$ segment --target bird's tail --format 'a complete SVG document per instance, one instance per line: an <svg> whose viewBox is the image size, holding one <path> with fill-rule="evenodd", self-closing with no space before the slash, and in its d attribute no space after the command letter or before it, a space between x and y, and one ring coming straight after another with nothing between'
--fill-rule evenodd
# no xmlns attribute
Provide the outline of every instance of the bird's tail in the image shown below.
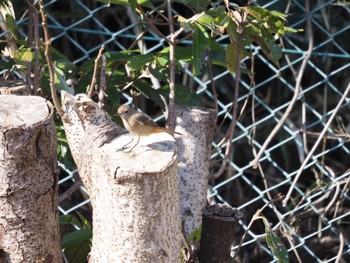
<svg viewBox="0 0 350 263"><path fill-rule="evenodd" d="M173 134L182 135L182 134L173 130L161 127L161 130L168 133Z"/></svg>

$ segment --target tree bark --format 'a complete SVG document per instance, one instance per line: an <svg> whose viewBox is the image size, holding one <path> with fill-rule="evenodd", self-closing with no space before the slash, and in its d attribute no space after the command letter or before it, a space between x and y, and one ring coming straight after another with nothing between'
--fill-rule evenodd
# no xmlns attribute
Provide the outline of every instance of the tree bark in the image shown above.
<svg viewBox="0 0 350 263"><path fill-rule="evenodd" d="M203 208L203 220L201 238L200 242L199 261L201 263L231 263L234 261L230 255L231 247L233 242L234 236L234 227L238 219L242 217L241 213L236 209L224 204L218 204L210 206Z"/></svg>
<svg viewBox="0 0 350 263"><path fill-rule="evenodd" d="M0 137L0 259L4 262L62 262L58 216L58 191L57 187L58 171L56 153L56 133L53 118L53 112L51 104L41 97L29 96L0 95L0 126L1 130Z"/></svg>
<svg viewBox="0 0 350 263"><path fill-rule="evenodd" d="M180 132L183 136L176 136L178 147L178 155L179 165L178 163L180 196L181 218L186 236L189 236L192 232L200 227L202 223L202 210L206 204L208 185L210 152L216 121L215 110L176 106L176 131Z"/></svg>
<svg viewBox="0 0 350 263"><path fill-rule="evenodd" d="M106 117L104 113L97 105L82 94L73 97L65 93L63 103L65 107L64 125L69 144L75 160L78 166L80 176L90 196L93 209L93 239L89 262L175 262L179 262L181 245L179 202L176 150L174 139L168 134L164 133L152 135L141 139L140 143L130 153L119 149L131 139L129 134L122 135L125 131L117 126L112 120Z"/></svg>
<svg viewBox="0 0 350 263"><path fill-rule="evenodd" d="M31 90L27 83L22 81L16 80L17 81L11 80L0 81L0 94L3 95L29 95L31 94Z"/></svg>

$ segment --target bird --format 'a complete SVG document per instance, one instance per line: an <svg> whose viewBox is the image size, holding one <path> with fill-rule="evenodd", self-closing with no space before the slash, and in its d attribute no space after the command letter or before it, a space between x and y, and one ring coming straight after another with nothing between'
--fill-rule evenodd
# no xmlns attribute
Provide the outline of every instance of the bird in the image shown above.
<svg viewBox="0 0 350 263"><path fill-rule="evenodd" d="M118 108L116 115L121 117L123 123L125 128L129 131L132 136L132 140L123 146L121 149L125 149L125 147L131 143L134 139L134 137L137 137L137 143L128 151L130 152L134 149L139 142L141 136L147 136L156 133L166 132L172 134L176 134L181 135L181 134L173 130L161 127L155 122L146 114L140 112L128 105L123 105Z"/></svg>

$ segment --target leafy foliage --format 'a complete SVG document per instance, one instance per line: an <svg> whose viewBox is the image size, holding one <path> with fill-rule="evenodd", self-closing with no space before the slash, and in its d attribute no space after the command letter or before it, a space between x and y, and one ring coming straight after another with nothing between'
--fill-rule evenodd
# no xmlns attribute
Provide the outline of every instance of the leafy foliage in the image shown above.
<svg viewBox="0 0 350 263"><path fill-rule="evenodd" d="M234 73L239 65L239 61L250 54L249 50L251 45L259 45L264 54L277 66L282 55L281 48L276 42L279 37L289 32L297 32L296 30L286 27L286 14L252 5L244 6L231 5L226 1L222 5L211 7L209 1L178 0L174 2L181 4L181 13L186 11L194 13L191 17L186 18L180 14L173 17L174 27L180 33L174 43L167 42L169 45L162 49L145 54L138 49L133 49L116 52L109 52L105 53L107 64L106 72L107 76L107 98L105 104L107 110L114 110L120 104L120 93L125 92L134 97L141 95L151 100L163 110L166 108L162 99L168 86L170 61L169 50L170 45L175 45L175 54L176 72L179 76L185 67L191 68L194 75L204 74L210 55L212 66L224 67ZM70 93L86 92L90 85L95 63L95 57L90 59L78 67L72 65L69 59L58 51L52 48L52 56L55 63L55 83L58 91L64 90ZM35 54L32 49L18 34L13 11L6 0L3 9L6 19L6 23L13 41L19 44L19 48L11 54L6 67L10 70L20 70L25 71L29 62L33 66ZM154 1L144 0L95 0L110 5L117 5L130 6L139 20L140 29L149 26L153 15L144 11L148 8L154 9L154 13L159 14L166 11L166 5ZM40 43L39 59L42 68L40 77L42 86L49 94L49 76L46 67L43 44ZM185 92L180 91L176 99L180 104L201 105L200 99L194 97L192 91L184 97ZM77 76L77 82L74 89L66 84L66 79ZM154 88L152 79L157 81L163 88ZM230 42L218 42L218 38L227 37ZM165 16L161 16L165 20L158 23L168 23ZM158 20L152 26L157 27ZM15 60L16 68L13 67Z"/></svg>
<svg viewBox="0 0 350 263"><path fill-rule="evenodd" d="M194 75L199 75L203 73L203 66L207 64L209 56L213 57L212 64L227 68L234 73L239 65L239 61L250 54L250 45L258 45L266 56L278 67L282 52L281 47L276 41L281 36L289 32L296 32L298 31L285 26L286 20L286 14L256 6L231 6L227 1L225 5L209 8L209 1L192 1L180 0L176 2L195 13L189 18L179 15L175 16L174 24L177 31L182 31L181 36L176 39L176 43L168 43L175 46L175 53L176 73L180 74L183 67L191 67ZM170 60L169 56L169 46L163 49L145 54L137 50L128 50L110 54L108 70L113 69L109 78L113 80L114 88L126 91L133 90L151 100L164 110L164 103L160 97L165 89L155 89L149 79L153 78L158 80L163 87L168 86ZM152 16L145 12L144 8L149 8L157 3L148 1L98 0L108 4L130 5L139 19L141 28L149 25ZM228 36L229 43L220 45L216 38ZM166 5L160 4L155 9L155 13L161 13ZM175 100L194 105L191 99L183 100L177 96ZM191 48L187 48L187 38L191 39ZM115 57L119 67L116 67L111 56ZM158 24L169 22L162 16L165 20ZM194 100L195 105L199 100Z"/></svg>
<svg viewBox="0 0 350 263"><path fill-rule="evenodd" d="M70 263L78 263L85 262L89 252L90 252L91 241L92 235L92 231L91 226L86 218L81 214L77 212L77 216L71 215L61 215L60 217L61 231L63 235L61 244L66 258ZM68 233L62 230L70 226L79 229Z"/></svg>

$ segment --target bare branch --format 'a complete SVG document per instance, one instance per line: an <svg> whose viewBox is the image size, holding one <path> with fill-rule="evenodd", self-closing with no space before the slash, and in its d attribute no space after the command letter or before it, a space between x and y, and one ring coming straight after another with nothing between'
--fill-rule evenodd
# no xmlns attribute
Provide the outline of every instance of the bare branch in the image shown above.
<svg viewBox="0 0 350 263"><path fill-rule="evenodd" d="M101 63L100 82L99 99L99 100L98 104L100 108L102 108L104 104L104 102L103 104L105 92L106 86L106 58L104 54L103 54L101 58L102 62Z"/></svg>
<svg viewBox="0 0 350 263"><path fill-rule="evenodd" d="M53 102L58 114L62 117L63 113L59 103L58 100L56 92L55 83L55 73L50 51L51 40L49 36L49 33L47 23L47 19L43 4L43 0L39 0L40 11L42 19L42 24L44 32L45 44L45 56L47 61L49 73L50 77L49 76L51 94Z"/></svg>
<svg viewBox="0 0 350 263"><path fill-rule="evenodd" d="M308 162L311 158L316 150L318 146L323 139L323 138L329 127L331 123L335 117L344 101L347 97L349 92L350 92L350 83L349 83L342 97L339 101L337 105L318 138L314 145L306 157L303 163L299 169L297 175L296 175L292 184L282 204L285 206L289 200L292 193L296 185L299 178Z"/></svg>
<svg viewBox="0 0 350 263"><path fill-rule="evenodd" d="M242 46L241 39L242 35L240 34L236 44L237 51L235 75L234 90L234 95L232 105L233 103L232 114L232 120L229 127L228 132L228 134L226 138L227 140L227 144L224 158L219 169L216 173L209 176L210 180L214 180L220 177L223 173L226 167L227 162L232 149L232 141L236 126L237 122L238 103L239 89L240 77L241 71L240 73L241 53L241 44ZM241 27L243 28L246 21L244 16L241 23Z"/></svg>
<svg viewBox="0 0 350 263"><path fill-rule="evenodd" d="M274 137L275 137L279 130L283 125L287 118L291 112L297 100L301 87L301 82L304 75L307 64L311 56L313 47L313 39L311 21L310 14L307 8L308 15L307 13L307 30L309 46L308 45L308 50L304 59L303 59L301 67L299 71L295 87L294 92L293 98L292 98L288 107L282 117L263 144L256 157L250 163L255 170L257 168L257 164L266 149ZM309 0L306 3L307 7L309 4Z"/></svg>
<svg viewBox="0 0 350 263"><path fill-rule="evenodd" d="M102 56L105 46L106 45L102 45L99 50L98 54L95 60L94 67L93 75L91 80L90 87L88 94L88 96L90 99L93 95L94 87L97 80L97 73L99 61Z"/></svg>
<svg viewBox="0 0 350 263"><path fill-rule="evenodd" d="M176 69L175 56L175 40L176 36L174 33L174 26L172 14L172 0L167 0L167 5L168 19L170 35L170 43L169 60L170 58L169 73L170 77L169 80L169 98L168 115L167 124L170 129L174 129L175 125L175 73Z"/></svg>

